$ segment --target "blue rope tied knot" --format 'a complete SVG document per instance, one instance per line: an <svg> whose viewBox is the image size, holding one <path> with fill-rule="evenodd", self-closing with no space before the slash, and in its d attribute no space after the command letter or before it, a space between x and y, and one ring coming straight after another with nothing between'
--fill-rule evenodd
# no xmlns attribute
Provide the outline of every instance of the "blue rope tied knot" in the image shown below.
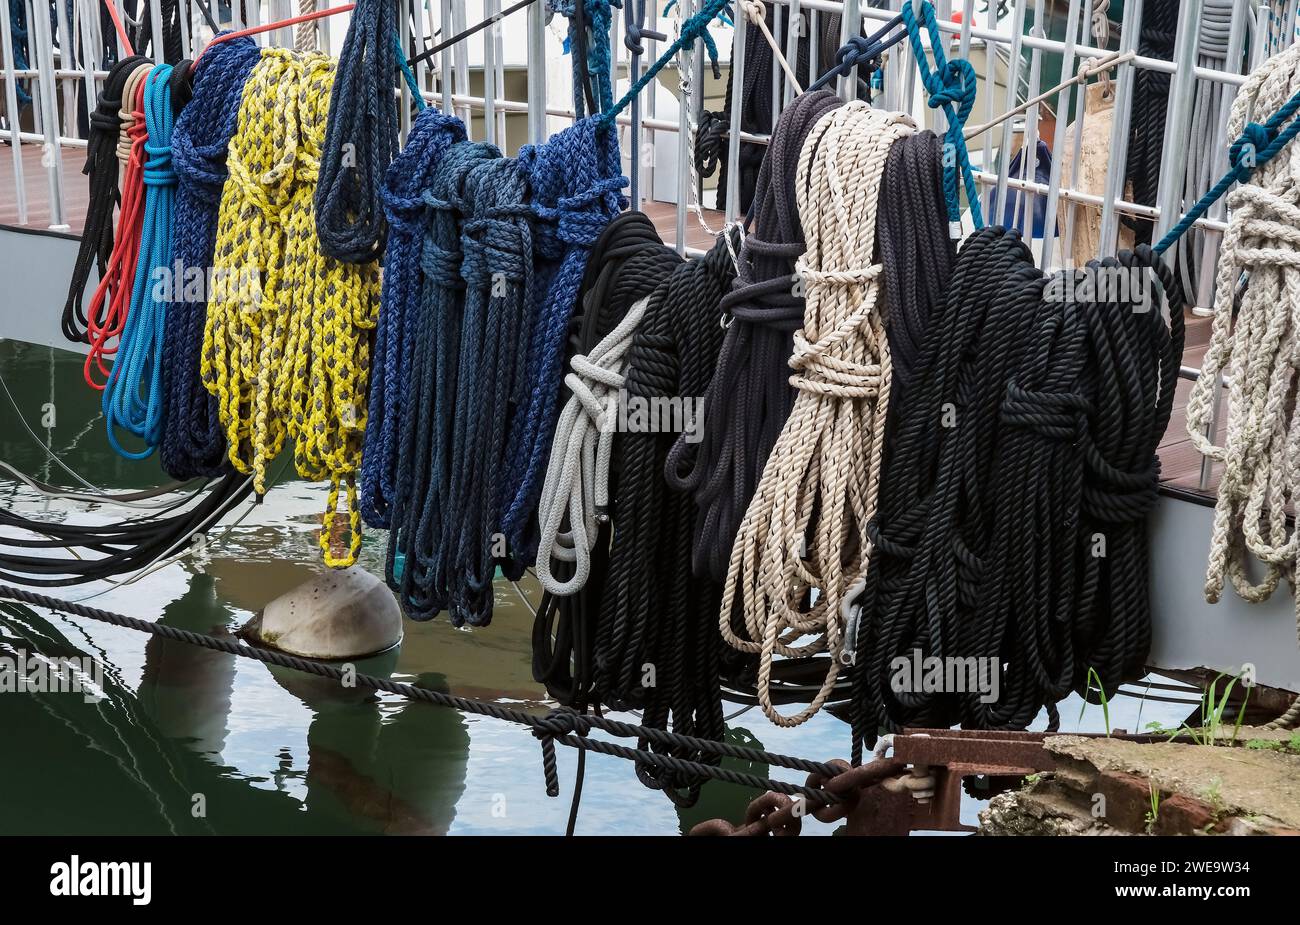
<svg viewBox="0 0 1300 925"><path fill-rule="evenodd" d="M944 42L940 32L933 5L926 0L920 4L921 23L917 21L912 2L903 2L900 14L907 31L923 85L929 94L928 104L932 108L942 108L948 123L945 139L944 189L949 221L955 237L960 235L961 208L958 185L958 175L964 186L975 229L981 229L984 223L973 171L964 136L965 122L973 108L977 87L975 71L967 60L959 58L949 61L944 52ZM928 33L936 68L931 72L921 36L922 25Z"/></svg>
<svg viewBox="0 0 1300 925"><path fill-rule="evenodd" d="M1251 122L1245 125L1240 136L1229 147L1230 168L1213 188L1207 191L1171 230L1152 248L1158 256L1162 254L1199 220L1212 205L1225 195L1234 183L1246 181L1253 171L1264 166L1300 133L1300 119L1294 118L1300 110L1300 92L1296 92L1272 117L1262 124Z"/></svg>

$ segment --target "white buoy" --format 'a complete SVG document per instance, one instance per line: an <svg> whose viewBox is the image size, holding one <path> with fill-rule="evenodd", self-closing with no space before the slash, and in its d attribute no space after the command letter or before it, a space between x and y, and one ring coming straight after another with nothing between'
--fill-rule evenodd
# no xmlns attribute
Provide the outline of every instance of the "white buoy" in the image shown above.
<svg viewBox="0 0 1300 925"><path fill-rule="evenodd" d="M382 581L360 567L354 566L346 569L321 572L302 584L272 601L241 629L241 634L252 641L297 656L329 660L362 658L389 649L402 640L401 613L394 596Z"/></svg>

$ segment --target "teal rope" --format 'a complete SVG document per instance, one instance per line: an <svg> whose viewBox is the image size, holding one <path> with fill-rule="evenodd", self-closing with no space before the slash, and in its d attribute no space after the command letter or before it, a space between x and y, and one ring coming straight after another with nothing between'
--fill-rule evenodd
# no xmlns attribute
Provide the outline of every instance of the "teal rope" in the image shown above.
<svg viewBox="0 0 1300 925"><path fill-rule="evenodd" d="M659 58L629 89L619 101L607 109L598 117L601 127L612 127L619 113L647 86L653 81L660 70L669 63L678 52L694 43L695 40L707 34L708 25L727 4L727 0L708 0L702 9L684 22L679 36ZM711 52L711 62L716 67L717 62L716 47Z"/></svg>
<svg viewBox="0 0 1300 925"><path fill-rule="evenodd" d="M1154 249L1157 254L1162 254L1196 223L1215 202L1225 195L1234 183L1244 182L1254 171L1267 163L1300 133L1300 119L1294 118L1300 109L1300 90L1263 124L1251 122L1246 124L1241 135L1229 148L1229 160L1233 166L1229 170L1158 243Z"/></svg>
<svg viewBox="0 0 1300 925"><path fill-rule="evenodd" d="M415 75L408 61L402 46L399 34L395 30L393 34L394 47L398 63L407 84L416 102L418 109L422 111L427 108L427 104L422 95Z"/></svg>
<svg viewBox="0 0 1300 925"><path fill-rule="evenodd" d="M918 23L912 2L903 2L900 14L906 27L922 82L929 94L928 105L932 108L943 108L948 124L944 146L956 155L956 159L945 157L944 186L950 224L959 227L961 215L957 178L960 173L976 230L984 227L981 207L964 135L965 123L974 105L977 87L976 73L968 60L960 58L947 60L933 4L926 0L920 4L921 23ZM930 70L921 37L921 26L927 30L935 61L935 72Z"/></svg>

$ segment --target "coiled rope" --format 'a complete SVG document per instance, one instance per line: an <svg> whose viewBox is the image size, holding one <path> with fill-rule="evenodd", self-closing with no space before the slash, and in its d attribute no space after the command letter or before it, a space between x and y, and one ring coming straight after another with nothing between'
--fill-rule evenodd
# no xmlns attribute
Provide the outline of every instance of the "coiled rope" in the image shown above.
<svg viewBox="0 0 1300 925"><path fill-rule="evenodd" d="M1187 407L1187 432L1199 453L1222 464L1205 586L1206 600L1218 601L1226 579L1243 599L1255 603L1268 599L1284 578L1295 587L1298 537L1287 511L1295 496L1294 453L1300 429L1292 399L1300 340L1292 311L1300 298L1300 211L1296 204L1300 150L1290 146L1286 157L1261 157L1277 147L1277 117L1263 127L1248 122L1252 113L1274 112L1294 114L1299 88L1300 46L1293 46L1270 59L1248 77L1234 101L1228 125L1229 135L1242 135L1233 147L1232 160L1243 175L1247 164L1256 164L1255 174L1240 176L1241 185L1228 195L1229 223L1223 237L1216 280L1213 326L1200 377L1193 384ZM1219 379L1228 376L1226 437L1221 447L1208 435ZM1262 576L1253 561L1263 565Z"/></svg>
<svg viewBox="0 0 1300 925"><path fill-rule="evenodd" d="M227 148L237 126L239 109L248 76L261 57L261 51L251 37L244 37L216 44L205 53L193 74L193 96L178 115L172 135L172 160L177 179L173 257L184 277L173 280L173 297L164 322L166 345L164 375L166 428L162 432L161 463L174 479L215 474L225 468L226 444L215 398L203 388L200 370L209 289L226 283L209 274L215 252L220 198L228 173L226 166ZM191 293L191 276L199 276L199 292Z"/></svg>
<svg viewBox="0 0 1300 925"><path fill-rule="evenodd" d="M140 230L144 212L143 155L147 132L144 115L144 83L153 66L149 61L142 61L130 72L123 89L122 103L118 115L121 126L117 146L117 158L122 168L121 201L116 239L107 267L88 305L86 339L90 347L83 369L84 380L93 388L102 390L104 385L96 379L95 370L106 380L111 372L103 361L117 351L116 341L123 329L132 296L141 240Z"/></svg>
<svg viewBox="0 0 1300 925"><path fill-rule="evenodd" d="M834 688L844 645L841 606L849 587L866 573L866 526L875 510L891 375L879 293L880 265L874 262L877 203L884 165L893 142L915 131L908 117L874 110L857 100L823 115L805 141L796 175L796 196L808 247L796 267L807 298L802 328L794 334L791 384L800 392L766 465L732 550L719 620L723 638L736 650L759 654L758 699L766 715L779 726L797 726L816 713ZM793 716L780 714L770 699L772 657L805 658L824 651L832 656L820 689L805 708ZM805 608L808 591L818 589L817 602Z"/></svg>
<svg viewBox="0 0 1300 925"><path fill-rule="evenodd" d="M558 404L565 338L591 246L609 221L628 205L621 191L629 182L621 173L617 133L605 130L599 117L588 117L553 135L545 145L523 147L516 163L527 180L536 223L534 300L527 310L532 325L527 337L527 392L519 396L521 403L511 424L508 492L501 526L515 561L532 561L537 543L536 511Z"/></svg>
<svg viewBox="0 0 1300 925"><path fill-rule="evenodd" d="M721 593L716 583L692 574L690 543L695 510L688 494L670 491L664 478L665 465L678 431L699 428L698 408L711 379L722 340L719 306L736 273L731 254L739 241L720 238L704 258L679 264L651 295L626 357L625 382L627 418L613 444L618 481L612 548L597 631L595 689L600 702L620 708L644 707L643 724L719 740L724 733L720 687L722 648L710 623ZM698 796L699 778L657 774L643 765L637 771L643 783L665 791L677 804L691 805Z"/></svg>
<svg viewBox="0 0 1300 925"><path fill-rule="evenodd" d="M86 163L82 172L89 177L89 199L85 222L62 316L62 329L65 339L80 343L86 341L87 320L83 308L83 299L92 266L96 266L101 279L106 275L108 263L114 248L113 212L120 198L118 187L119 171L116 150L122 123L119 114L128 77L146 60L139 56L130 56L114 65L106 78L94 112L90 113ZM20 2L14 9L23 8ZM26 67L20 61L17 67Z"/></svg>
<svg viewBox="0 0 1300 925"><path fill-rule="evenodd" d="M227 163L229 175L220 206L214 273L225 272L242 283L209 303L201 368L205 386L217 397L231 462L239 472L252 472L257 493L265 494L267 464L278 455L286 439L293 439L296 470L304 478L331 482L320 542L327 566L351 565L360 549L361 530L355 483L366 419L366 393L370 365L369 330L375 325L379 301L378 267L374 264L346 264L323 255L314 233L313 200L325 136L326 102L335 67L327 56L267 49L249 77ZM336 557L332 540L340 493L346 492L348 524L347 552Z"/></svg>
<svg viewBox="0 0 1300 925"><path fill-rule="evenodd" d="M391 0L357 0L338 60L337 77L331 91L326 132L320 157L320 181L315 188L315 221L322 254L351 264L365 264L377 259L384 240L385 224L381 188L385 172L399 151L393 38L396 34L398 5Z"/></svg>
<svg viewBox="0 0 1300 925"><path fill-rule="evenodd" d="M444 511L450 503L450 422L455 400L455 364L449 359L459 340L460 305L463 299L461 228L465 182L472 169L501 157L495 146L462 140L448 147L421 198L432 213L419 257L423 281L419 313L413 330L411 377L406 384L415 413L405 416L399 433L402 439L389 514L390 527L385 574L408 618L430 620L447 607L449 598L440 561Z"/></svg>
<svg viewBox="0 0 1300 925"><path fill-rule="evenodd" d="M704 438L694 443L680 435L669 456L667 474L670 486L692 493L697 510L693 544L693 570L720 583L725 579L732 546L766 462L794 403L796 393L788 381L788 360L793 349L793 334L803 323L804 298L793 274L796 260L804 254L804 235L797 211L795 173L807 135L823 115L841 104L831 91L821 90L799 95L780 115L755 185L754 200L741 249L736 280L720 306L727 327L714 376L704 397Z"/></svg>
<svg viewBox="0 0 1300 925"><path fill-rule="evenodd" d="M386 172L383 194L385 213L392 230L385 251L381 301L370 390L368 423L364 442L360 490L361 511L368 525L387 529L390 502L394 492L401 447L398 439L406 416L423 413L418 405L405 402L417 359L414 349L415 328L422 316L420 259L432 212L424 197L448 147L466 137L461 121L430 107L419 113L406 144Z"/></svg>
<svg viewBox="0 0 1300 925"><path fill-rule="evenodd" d="M610 458L580 457L580 470L570 482L563 472L553 477L550 469L543 490L542 518L543 532L537 562L539 579L547 582L534 622L532 646L534 677L561 703L581 711L593 705L595 635L609 563L615 496L619 482L618 457L609 444ZM572 373L565 378L569 401L558 425L550 465L564 458L567 445L589 445L592 438L617 440L617 401L623 385L626 351L614 357L619 384L598 408L580 398L608 388L606 367L594 367L595 378L584 375L596 350L634 312L643 318L646 299L682 261L673 249L664 245L651 221L639 211L621 213L606 228L591 250L578 305L570 326L567 352ZM557 507L562 518L558 527L548 531L546 512ZM579 555L588 562L587 574L579 581L576 576ZM588 419L575 418L567 431L564 422L571 409ZM603 508L597 498L597 485L604 479ZM582 503L579 517L572 515L572 503ZM589 417L593 410L601 417L596 421Z"/></svg>

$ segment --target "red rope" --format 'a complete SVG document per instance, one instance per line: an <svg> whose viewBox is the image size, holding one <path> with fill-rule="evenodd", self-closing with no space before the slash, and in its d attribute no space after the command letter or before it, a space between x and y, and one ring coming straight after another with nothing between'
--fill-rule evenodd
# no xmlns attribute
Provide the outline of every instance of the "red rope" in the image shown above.
<svg viewBox="0 0 1300 925"><path fill-rule="evenodd" d="M115 5L114 0L104 0L104 4L108 11L113 22L118 36L127 56L131 56L135 54L133 47L128 37L125 29Z"/></svg>
<svg viewBox="0 0 1300 925"><path fill-rule="evenodd" d="M109 342L119 337L124 328L132 296L141 241L144 206L143 151L147 136L144 108L145 80L141 80L136 91L132 125L127 131L131 147L122 182L121 207L116 240L107 268L95 291L87 310L87 339L91 346L82 371L86 384L101 392L105 386L95 381L92 367L97 367L106 382L111 373L111 367L105 367L104 358L113 356L117 350L117 343L109 347ZM107 313L101 317L106 296L109 296Z"/></svg>
<svg viewBox="0 0 1300 925"><path fill-rule="evenodd" d="M345 12L351 11L355 7L355 3L348 3L341 6L317 11L275 22L218 35L209 42L194 60L195 66L206 51L214 45L222 42L241 37L254 35Z"/></svg>

